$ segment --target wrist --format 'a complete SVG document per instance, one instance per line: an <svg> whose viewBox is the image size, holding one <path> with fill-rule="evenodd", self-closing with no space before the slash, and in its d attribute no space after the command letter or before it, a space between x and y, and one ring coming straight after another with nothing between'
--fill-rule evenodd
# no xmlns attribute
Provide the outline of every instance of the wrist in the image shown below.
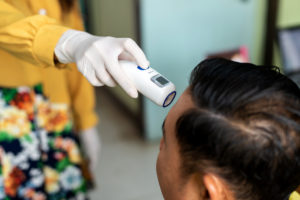
<svg viewBox="0 0 300 200"><path fill-rule="evenodd" d="M74 54L75 54L76 49L78 49L84 40L85 40L92 35L82 31L70 30L69 30L64 33L63 34L59 40L55 48L55 53L54 51L55 57L56 57L58 62L66 64L67 63L75 62Z"/></svg>

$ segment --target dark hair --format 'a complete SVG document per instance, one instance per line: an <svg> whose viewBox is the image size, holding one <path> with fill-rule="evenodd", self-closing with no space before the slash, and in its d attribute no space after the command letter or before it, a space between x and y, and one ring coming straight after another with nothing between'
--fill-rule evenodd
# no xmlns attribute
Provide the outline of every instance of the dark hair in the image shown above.
<svg viewBox="0 0 300 200"><path fill-rule="evenodd" d="M190 89L196 108L186 112L177 120L177 135L182 161L182 172L186 176L199 172L204 173L212 172L222 178L229 186L237 199L250 200L264 200L268 199L277 200L287 199L292 191L296 189L300 182L300 91L295 83L280 73L278 67L264 66L258 66L247 63L243 64L219 58L204 60L192 71L190 82Z"/></svg>
<svg viewBox="0 0 300 200"><path fill-rule="evenodd" d="M60 5L63 12L69 12L72 8L74 6L75 0L59 0Z"/></svg>

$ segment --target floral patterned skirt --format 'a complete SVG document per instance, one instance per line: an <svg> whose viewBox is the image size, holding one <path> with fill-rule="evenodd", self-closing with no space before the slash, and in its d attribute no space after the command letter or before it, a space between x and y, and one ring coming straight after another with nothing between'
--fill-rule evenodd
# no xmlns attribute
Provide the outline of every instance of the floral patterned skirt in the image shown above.
<svg viewBox="0 0 300 200"><path fill-rule="evenodd" d="M86 184L80 169L81 159L80 152L75 134L72 130L72 124L67 105L50 103L43 95L41 84L31 88L27 87L11 88L0 88L0 199L10 200L11 199L31 199L38 200L51 199L55 200L68 199L86 199Z"/></svg>

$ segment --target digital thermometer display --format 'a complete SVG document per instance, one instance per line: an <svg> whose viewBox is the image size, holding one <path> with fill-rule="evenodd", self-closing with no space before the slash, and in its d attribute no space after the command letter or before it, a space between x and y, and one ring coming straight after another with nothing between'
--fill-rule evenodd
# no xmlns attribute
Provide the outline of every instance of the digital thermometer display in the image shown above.
<svg viewBox="0 0 300 200"><path fill-rule="evenodd" d="M156 79L161 85L165 85L170 82L163 77L161 76Z"/></svg>
<svg viewBox="0 0 300 200"><path fill-rule="evenodd" d="M169 83L169 81L165 78L159 74L156 75L151 78L151 79L154 83L160 87L163 87Z"/></svg>

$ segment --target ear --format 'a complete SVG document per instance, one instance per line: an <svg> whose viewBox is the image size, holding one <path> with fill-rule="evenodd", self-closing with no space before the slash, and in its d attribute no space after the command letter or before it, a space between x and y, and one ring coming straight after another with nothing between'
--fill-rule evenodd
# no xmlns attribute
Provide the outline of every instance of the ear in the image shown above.
<svg viewBox="0 0 300 200"><path fill-rule="evenodd" d="M196 173L189 177L189 178L185 185L184 196L185 197L180 199L195 200L204 200L207 195L206 194L206 190L203 183L203 177L201 174L197 173Z"/></svg>
<svg viewBox="0 0 300 200"><path fill-rule="evenodd" d="M210 173L203 175L203 182L206 189L209 195L209 199L212 200L227 200L232 199L226 194L228 194L228 190L224 182L217 176L211 173Z"/></svg>

